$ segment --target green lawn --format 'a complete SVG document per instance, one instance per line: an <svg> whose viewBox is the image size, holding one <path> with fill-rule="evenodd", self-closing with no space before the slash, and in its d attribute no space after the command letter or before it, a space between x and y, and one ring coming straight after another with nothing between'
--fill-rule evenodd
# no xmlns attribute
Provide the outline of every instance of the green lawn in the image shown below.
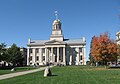
<svg viewBox="0 0 120 84"><path fill-rule="evenodd" d="M36 69L31 66L26 66L28 67L16 67L16 71L14 71L12 72L11 69L4 69L6 70L2 69L4 70L0 69L0 75L11 73L12 73L23 71L34 69Z"/></svg>
<svg viewBox="0 0 120 84"><path fill-rule="evenodd" d="M43 71L41 71L34 73L29 74L21 76L20 76L13 78L2 80L1 79L0 84L120 84L120 69L107 69L107 70L101 67L96 68L92 67L84 66L66 66L64 67L55 67L51 69L53 74L53 76L47 77L43 77Z"/></svg>
<svg viewBox="0 0 120 84"><path fill-rule="evenodd" d="M0 70L0 75L11 73L13 73L9 70Z"/></svg>

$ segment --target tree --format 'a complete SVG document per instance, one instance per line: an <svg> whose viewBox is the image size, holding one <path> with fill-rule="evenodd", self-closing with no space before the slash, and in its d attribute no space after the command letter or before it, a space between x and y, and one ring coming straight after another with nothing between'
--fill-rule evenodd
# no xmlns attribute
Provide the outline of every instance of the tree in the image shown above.
<svg viewBox="0 0 120 84"><path fill-rule="evenodd" d="M104 33L102 36L102 33L99 37L95 36L93 39L92 43L92 47L90 51L90 52L94 58L96 62L103 62L106 66L107 64L107 62L118 60L117 59L118 54L117 49L117 45L115 41L110 39L109 34L108 33Z"/></svg>
<svg viewBox="0 0 120 84"><path fill-rule="evenodd" d="M94 64L95 62L94 58L90 52L89 55L90 64ZM91 42L90 47L90 51L92 48L92 43L95 36L93 36Z"/></svg>
<svg viewBox="0 0 120 84"><path fill-rule="evenodd" d="M0 62L5 60L6 56L6 44L5 43L1 43L0 46Z"/></svg>
<svg viewBox="0 0 120 84"><path fill-rule="evenodd" d="M8 56L7 62L12 63L14 67L15 66L18 65L22 65L23 59L22 55L20 51L20 48L16 46L18 45L14 44L7 50L7 58Z"/></svg>

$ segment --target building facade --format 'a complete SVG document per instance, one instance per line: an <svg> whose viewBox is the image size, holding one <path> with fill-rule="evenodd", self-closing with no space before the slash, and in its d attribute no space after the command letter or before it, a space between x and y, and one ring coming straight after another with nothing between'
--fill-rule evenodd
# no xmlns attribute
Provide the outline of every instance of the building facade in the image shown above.
<svg viewBox="0 0 120 84"><path fill-rule="evenodd" d="M46 65L47 63L51 63L57 65L55 64L71 65L86 65L86 41L84 37L80 39L64 39L64 37L62 33L62 30L61 25L62 25L60 20L56 18L53 23L52 26L52 33L49 40L35 40L29 39L28 42L27 47L28 45L27 56L27 65L32 65L36 64L41 65Z"/></svg>
<svg viewBox="0 0 120 84"><path fill-rule="evenodd" d="M117 44L120 44L120 32L119 30L116 34L116 40Z"/></svg>
<svg viewBox="0 0 120 84"><path fill-rule="evenodd" d="M20 49L23 59L23 66L26 66L27 64L27 48L21 47Z"/></svg>
<svg viewBox="0 0 120 84"><path fill-rule="evenodd" d="M120 32L119 30L116 34L116 41L119 46L120 44ZM120 56L118 56L117 62L119 65L120 61Z"/></svg>

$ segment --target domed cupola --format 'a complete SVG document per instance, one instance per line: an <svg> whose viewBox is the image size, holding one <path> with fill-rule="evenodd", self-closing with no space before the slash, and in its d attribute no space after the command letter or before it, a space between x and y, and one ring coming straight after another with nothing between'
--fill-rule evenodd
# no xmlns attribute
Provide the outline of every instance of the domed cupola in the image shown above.
<svg viewBox="0 0 120 84"><path fill-rule="evenodd" d="M50 38L50 40L52 40L63 41L64 38L62 34L61 24L62 24L60 20L58 18L58 14L56 10L55 13L56 18L53 22L52 27L52 34Z"/></svg>
<svg viewBox="0 0 120 84"><path fill-rule="evenodd" d="M58 19L54 20L54 21L52 25L52 29L55 30L61 30L61 23L59 19Z"/></svg>

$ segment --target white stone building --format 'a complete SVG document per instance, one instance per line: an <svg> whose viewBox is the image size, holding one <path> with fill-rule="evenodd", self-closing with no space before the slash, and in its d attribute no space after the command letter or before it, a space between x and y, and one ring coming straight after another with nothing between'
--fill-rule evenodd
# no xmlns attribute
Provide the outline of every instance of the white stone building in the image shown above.
<svg viewBox="0 0 120 84"><path fill-rule="evenodd" d="M117 44L120 44L120 32L119 30L116 34L116 40Z"/></svg>
<svg viewBox="0 0 120 84"><path fill-rule="evenodd" d="M27 47L28 45L27 56L27 65L35 65L33 64L46 65L48 63L56 64L71 65L86 65L86 41L84 37L80 39L64 39L64 37L62 33L61 24L60 20L56 18L56 21L55 19L52 25L52 33L49 40L35 40L29 39L28 42Z"/></svg>
<svg viewBox="0 0 120 84"><path fill-rule="evenodd" d="M119 30L116 34L116 41L119 46L120 44L120 32ZM118 56L117 62L120 63L120 56Z"/></svg>

